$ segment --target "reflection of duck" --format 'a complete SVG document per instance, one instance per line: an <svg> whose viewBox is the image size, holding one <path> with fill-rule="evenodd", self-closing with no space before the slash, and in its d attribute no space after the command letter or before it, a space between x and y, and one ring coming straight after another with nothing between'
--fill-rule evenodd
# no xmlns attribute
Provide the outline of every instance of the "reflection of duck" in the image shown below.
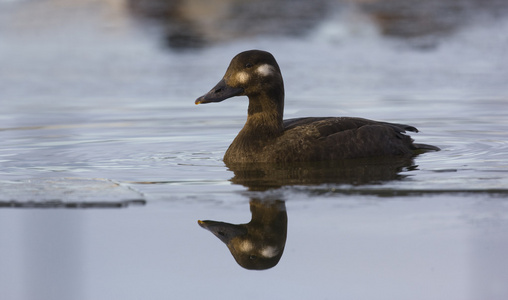
<svg viewBox="0 0 508 300"><path fill-rule="evenodd" d="M225 243L239 265L247 269L252 269L259 270L271 268L277 264L282 256L285 245L287 233L287 215L284 201L270 201L250 200L250 209L253 217L249 223L240 225L214 221L198 221L199 225L212 233Z"/></svg>
<svg viewBox="0 0 508 300"><path fill-rule="evenodd" d="M404 134L407 131L417 132L416 128L408 125L374 121L365 119L344 117L306 118L283 120L284 96L283 80L278 64L270 53L258 50L244 51L233 58L222 80L209 92L196 100L196 104L218 102L234 96L246 95L249 99L248 117L246 123L225 154L224 163L259 162L321 161L363 157L386 156L411 156L419 151L440 150L434 146L414 143L410 137Z"/></svg>
<svg viewBox="0 0 508 300"><path fill-rule="evenodd" d="M389 181L402 179L407 176L399 173L404 170L408 171L418 168L411 157L388 158L369 158L319 162L301 162L288 164L266 163L251 163L227 164L228 169L234 172L234 177L230 179L232 183L240 184L254 191L262 191L273 188L278 188L283 186L300 185L341 184L353 185L378 184Z"/></svg>

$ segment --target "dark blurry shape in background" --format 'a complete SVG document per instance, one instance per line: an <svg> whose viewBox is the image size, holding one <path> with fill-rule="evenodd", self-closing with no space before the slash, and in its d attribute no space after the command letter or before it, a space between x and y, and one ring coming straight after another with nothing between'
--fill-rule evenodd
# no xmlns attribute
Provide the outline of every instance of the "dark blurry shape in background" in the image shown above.
<svg viewBox="0 0 508 300"><path fill-rule="evenodd" d="M188 1L168 0L128 0L131 11L142 19L155 20L162 28L168 45L175 49L200 48L212 43L234 39L250 37L260 35L287 35L294 36L305 34L326 17L330 1L326 0L309 1L305 0L256 0L252 1L240 0L192 0Z"/></svg>
<svg viewBox="0 0 508 300"><path fill-rule="evenodd" d="M132 0L127 0L129 9L139 20L150 23L162 30L163 37L169 47L176 49L197 49L219 42L262 35L281 36L298 36L308 34L332 14L352 9L360 15L370 18L382 35L404 38L427 37L438 38L451 32L460 26L467 23L472 15L488 11L492 17L500 16L507 12L508 1L500 0L351 0L318 0L312 1L300 0Z"/></svg>

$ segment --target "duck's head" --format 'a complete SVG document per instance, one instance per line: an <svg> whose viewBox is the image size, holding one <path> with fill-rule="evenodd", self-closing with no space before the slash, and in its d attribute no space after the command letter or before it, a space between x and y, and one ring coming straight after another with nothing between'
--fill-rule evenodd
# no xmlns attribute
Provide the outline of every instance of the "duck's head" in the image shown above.
<svg viewBox="0 0 508 300"><path fill-rule="evenodd" d="M201 104L215 102L220 102L231 97L244 95L250 97L255 97L261 94L276 94L277 97L284 93L282 76L278 65L273 55L265 51L255 50L251 50L240 53L233 58L222 80L212 89L207 93L196 100L194 104Z"/></svg>

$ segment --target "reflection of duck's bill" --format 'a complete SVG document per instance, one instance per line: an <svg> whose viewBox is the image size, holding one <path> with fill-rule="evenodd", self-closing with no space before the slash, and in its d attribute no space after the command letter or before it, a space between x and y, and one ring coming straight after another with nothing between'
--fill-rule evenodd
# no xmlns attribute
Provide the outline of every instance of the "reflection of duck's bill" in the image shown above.
<svg viewBox="0 0 508 300"><path fill-rule="evenodd" d="M198 98L195 102L196 105L209 103L216 102L220 102L224 100L232 97L241 95L244 91L243 88L229 86L223 78L217 85L204 95Z"/></svg>
<svg viewBox="0 0 508 300"><path fill-rule="evenodd" d="M231 224L229 223L213 221L207 221L209 220L204 221L198 220L198 224L203 228L211 232L223 242L227 244L235 237L247 234L247 230L244 226Z"/></svg>

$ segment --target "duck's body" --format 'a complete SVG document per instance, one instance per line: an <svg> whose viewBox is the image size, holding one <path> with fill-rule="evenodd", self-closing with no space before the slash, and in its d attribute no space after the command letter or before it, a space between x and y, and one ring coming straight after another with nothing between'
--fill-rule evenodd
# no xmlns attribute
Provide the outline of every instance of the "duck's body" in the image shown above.
<svg viewBox="0 0 508 300"><path fill-rule="evenodd" d="M256 50L239 53L232 61L223 79L209 92L196 100L196 104L222 101L230 97L244 95L249 97L248 117L246 123L226 152L224 158L225 163L313 161L333 160L364 157L414 155L415 151L440 150L435 146L420 144L414 144L412 139L403 133L407 131L417 132L417 128L407 125L374 121L360 118L341 117L303 118L283 120L284 94L283 79L278 65L270 53Z"/></svg>
<svg viewBox="0 0 508 300"><path fill-rule="evenodd" d="M416 128L407 125L378 122L360 118L338 117L330 117L326 118L302 118L283 120L283 130L280 135L268 138L264 135L258 134L258 130L248 124L243 128L225 153L224 162L228 163L247 162L277 162L300 161L318 161L377 156L413 155L415 150L425 148L420 145L414 144L409 136L402 134L407 130L416 132Z"/></svg>

